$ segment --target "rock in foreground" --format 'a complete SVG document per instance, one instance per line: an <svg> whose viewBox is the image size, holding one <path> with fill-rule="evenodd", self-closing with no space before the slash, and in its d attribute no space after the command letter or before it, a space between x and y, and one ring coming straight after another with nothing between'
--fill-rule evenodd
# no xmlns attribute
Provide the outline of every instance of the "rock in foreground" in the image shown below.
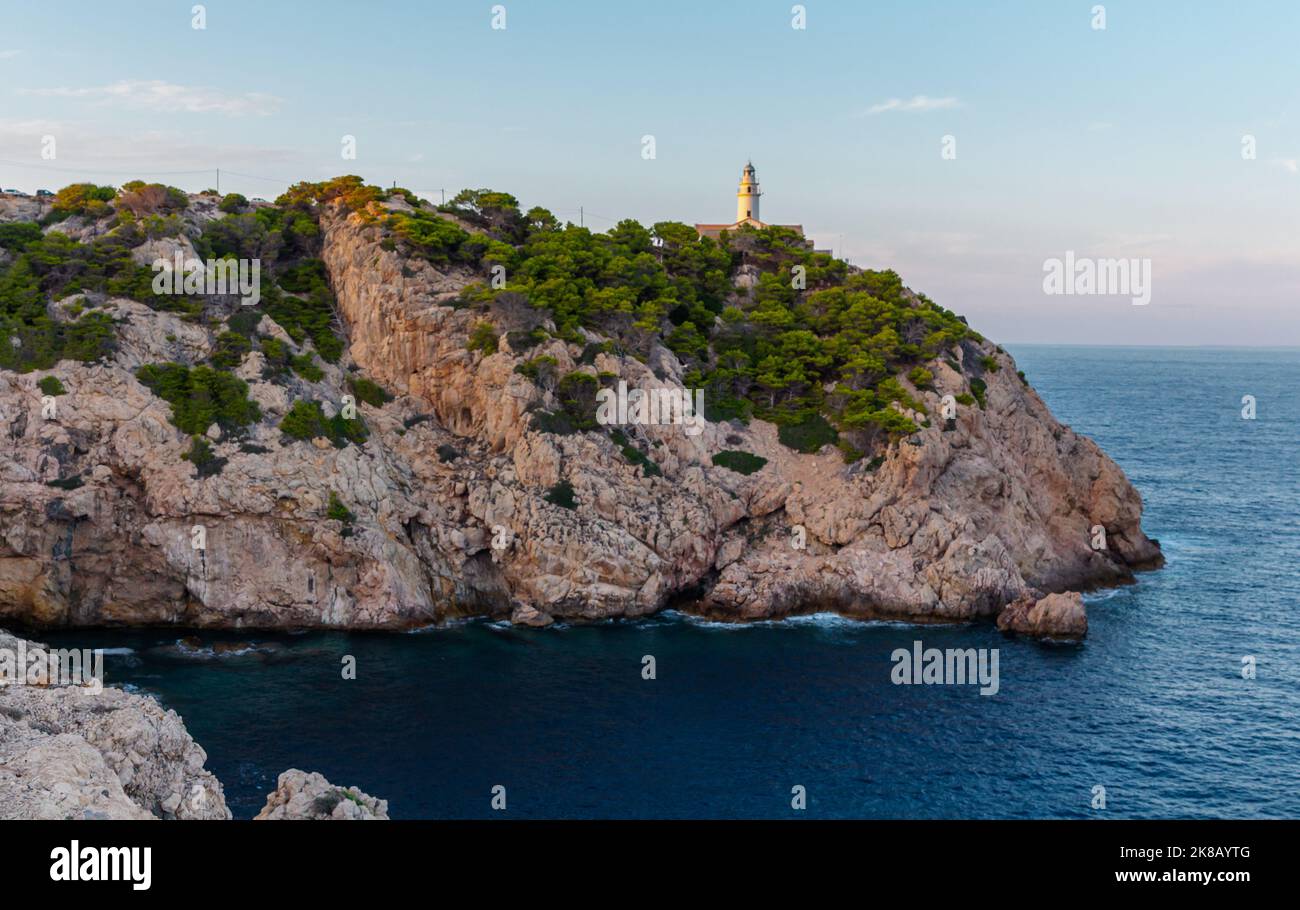
<svg viewBox="0 0 1300 910"><path fill-rule="evenodd" d="M136 819L231 819L221 783L204 766L208 756L187 732L180 716L149 698L102 685L75 685L46 680L39 685L18 684L0 675L0 819ZM280 775L276 789L257 819L388 819L387 804L356 789L332 786L322 775L292 769ZM49 653L45 645L16 638L0 629L0 650L7 655Z"/></svg>
<svg viewBox="0 0 1300 910"><path fill-rule="evenodd" d="M388 801L374 798L353 787L335 787L322 774L291 769L279 775L277 789L268 795L267 804L254 820L388 820Z"/></svg>
<svg viewBox="0 0 1300 910"><path fill-rule="evenodd" d="M1068 592L1060 594L1054 594L1035 600L1032 596L1019 599L1006 607L998 616L997 626L1000 630L1043 638L1075 640L1086 637L1088 627L1086 609L1081 596L1078 592Z"/></svg>
<svg viewBox="0 0 1300 910"><path fill-rule="evenodd" d="M90 687L71 685L32 686L11 684L0 689L0 819L230 819L221 783L204 766L207 754L188 734L179 715L150 698L107 687L96 692ZM16 651L19 640L0 631L0 648ZM44 647L27 641L27 650Z"/></svg>

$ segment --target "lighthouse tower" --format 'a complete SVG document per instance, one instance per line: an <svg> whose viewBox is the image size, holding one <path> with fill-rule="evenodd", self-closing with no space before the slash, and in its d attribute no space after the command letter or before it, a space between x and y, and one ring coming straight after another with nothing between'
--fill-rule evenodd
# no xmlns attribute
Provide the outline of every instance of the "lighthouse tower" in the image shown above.
<svg viewBox="0 0 1300 910"><path fill-rule="evenodd" d="M759 205L761 193L753 163L747 163L742 172L737 195L737 224L748 222L761 222Z"/></svg>
<svg viewBox="0 0 1300 910"><path fill-rule="evenodd" d="M761 230L770 226L760 220L760 199L762 195L753 164L749 161L743 169L737 193L736 221L732 223L695 223L695 228L699 236L717 240L727 233L748 229ZM802 225L776 225L804 237ZM812 249L812 241L806 241L807 248Z"/></svg>

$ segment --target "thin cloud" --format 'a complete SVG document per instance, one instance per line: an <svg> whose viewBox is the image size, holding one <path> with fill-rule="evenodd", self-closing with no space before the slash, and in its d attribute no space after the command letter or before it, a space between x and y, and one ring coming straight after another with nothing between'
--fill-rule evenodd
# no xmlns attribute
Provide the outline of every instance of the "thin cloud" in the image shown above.
<svg viewBox="0 0 1300 910"><path fill-rule="evenodd" d="M266 116L278 110L281 100L271 95L259 92L232 94L208 89L179 85L159 80L122 80L105 86L70 88L22 89L19 93L34 96L84 99L161 113L217 113L233 116L255 115Z"/></svg>
<svg viewBox="0 0 1300 910"><path fill-rule="evenodd" d="M1272 163L1277 166L1285 170L1291 174L1300 174L1300 159L1292 158L1275 158Z"/></svg>
<svg viewBox="0 0 1300 910"><path fill-rule="evenodd" d="M196 180L207 180L206 171L219 167L251 174L292 177L305 171L307 164L297 150L281 147L245 145L236 143L218 144L197 140L181 130L155 130L128 132L104 131L71 121L45 120L11 120L0 118L0 157L12 167L15 161L28 165L18 168L19 173L36 179L43 174L67 174L65 181L105 177L147 177L178 172L193 173ZM48 163L37 156L40 140L45 134L58 137L58 161ZM57 182L59 177L46 175L45 180ZM181 185L185 180L178 177L174 182Z"/></svg>
<svg viewBox="0 0 1300 910"><path fill-rule="evenodd" d="M23 51L19 50L0 50L0 60L12 59L20 55Z"/></svg>
<svg viewBox="0 0 1300 910"><path fill-rule="evenodd" d="M901 112L920 113L938 110L955 108L960 106L959 100L954 97L944 97L934 98L923 95L916 95L909 99L892 98L874 105L867 109L862 115L871 116L891 112Z"/></svg>

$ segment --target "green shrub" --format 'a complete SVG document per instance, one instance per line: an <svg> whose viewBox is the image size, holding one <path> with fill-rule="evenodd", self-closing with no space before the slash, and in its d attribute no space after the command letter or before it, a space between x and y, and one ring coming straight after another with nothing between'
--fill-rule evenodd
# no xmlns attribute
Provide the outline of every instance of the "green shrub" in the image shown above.
<svg viewBox="0 0 1300 910"><path fill-rule="evenodd" d="M65 187L56 193L53 203L53 213L58 216L85 215L95 219L110 212L109 203L117 197L117 190L110 186L99 186L87 183L77 183Z"/></svg>
<svg viewBox="0 0 1300 910"><path fill-rule="evenodd" d="M27 244L38 241L43 237L43 233L39 225L33 222L12 222L10 223L0 223L0 248L18 252L23 250Z"/></svg>
<svg viewBox="0 0 1300 910"><path fill-rule="evenodd" d="M491 323L483 321L476 324L469 337L466 347L470 352L481 351L486 357L496 353L498 349L498 337Z"/></svg>
<svg viewBox="0 0 1300 910"><path fill-rule="evenodd" d="M298 345L310 337L323 361L333 363L337 362L343 351L343 341L334 332L334 297L327 287L317 284L308 294L306 299L282 293L275 287L264 287L263 294L267 313Z"/></svg>
<svg viewBox="0 0 1300 910"><path fill-rule="evenodd" d="M976 403L976 399L968 393L963 392L955 396L955 401L965 406L970 406Z"/></svg>
<svg viewBox="0 0 1300 910"><path fill-rule="evenodd" d="M310 382L320 382L324 377L324 371L316 364L314 355L309 352L289 358L289 364L294 373Z"/></svg>
<svg viewBox="0 0 1300 910"><path fill-rule="evenodd" d="M43 394L51 396L60 396L65 394L66 390L59 378L53 375L44 377L38 382L38 386Z"/></svg>
<svg viewBox="0 0 1300 910"><path fill-rule="evenodd" d="M524 376L534 383L540 382L545 383L550 380L558 364L557 359L549 355L543 355L520 363L516 365L514 372Z"/></svg>
<svg viewBox="0 0 1300 910"><path fill-rule="evenodd" d="M621 452L629 462L642 468L642 475L646 477L657 476L662 476L662 469L642 451L630 442L621 430L614 430L610 437L620 448Z"/></svg>
<svg viewBox="0 0 1300 910"><path fill-rule="evenodd" d="M357 401L363 402L379 408L393 400L393 396L378 384L364 377L354 376L348 378L348 384Z"/></svg>
<svg viewBox="0 0 1300 910"><path fill-rule="evenodd" d="M251 341L256 334L262 317L261 313L251 308L242 307L227 320L227 330L243 336Z"/></svg>
<svg viewBox="0 0 1300 910"><path fill-rule="evenodd" d="M202 436L195 435L191 437L191 445L189 450L183 454L182 458L194 464L199 477L208 477L219 473L227 462L226 458L219 458L215 456L208 440Z"/></svg>
<svg viewBox="0 0 1300 910"><path fill-rule="evenodd" d="M974 378L970 381L971 392L982 410L986 407L986 393L987 385L982 379Z"/></svg>
<svg viewBox="0 0 1300 910"><path fill-rule="evenodd" d="M538 327L528 331L509 331L506 336L512 352L518 354L528 350L546 340L548 336L546 332Z"/></svg>
<svg viewBox="0 0 1300 910"><path fill-rule="evenodd" d="M33 317L0 315L0 367L22 373L51 368L63 359L93 362L109 355L117 347L112 319L103 313L90 313L73 323L58 323L43 314Z"/></svg>
<svg viewBox="0 0 1300 910"><path fill-rule="evenodd" d="M175 363L147 364L136 371L136 377L148 388L171 405L173 425L191 435L201 435L214 422L228 431L257 422L262 417L257 403L247 399L247 384L231 374L205 366L191 368Z"/></svg>
<svg viewBox="0 0 1300 910"><path fill-rule="evenodd" d="M801 420L783 423L778 425L778 437L780 442L790 448L805 454L814 454L826 445L834 445L838 440L839 433L821 414L814 411L807 414Z"/></svg>
<svg viewBox="0 0 1300 910"><path fill-rule="evenodd" d="M289 367L289 362L292 356L289 346L279 339L270 337L261 339L259 344L264 360L263 378L269 379L284 373Z"/></svg>
<svg viewBox="0 0 1300 910"><path fill-rule="evenodd" d="M136 180L124 184L116 200L116 206L119 212L128 212L138 218L154 215L167 215L183 211L189 205L189 199L186 193L177 188L157 183L148 183Z"/></svg>
<svg viewBox="0 0 1300 910"><path fill-rule="evenodd" d="M334 491L330 491L329 500L326 512L326 518L339 521L346 525L351 524L355 518L354 514L345 506Z"/></svg>
<svg viewBox="0 0 1300 910"><path fill-rule="evenodd" d="M363 422L358 418L345 418L339 413L327 419L319 402L313 401L297 400L279 424L282 434L291 439L305 441L325 436L336 448L344 448L348 443L363 444L369 436Z"/></svg>
<svg viewBox="0 0 1300 910"><path fill-rule="evenodd" d="M576 503L573 485L567 480L562 480L552 486L544 497L546 501L560 507L572 510L576 509Z"/></svg>
<svg viewBox="0 0 1300 910"><path fill-rule="evenodd" d="M323 259L313 257L302 260L278 275L277 283L283 290L298 294L308 294L319 288L328 288L327 272Z"/></svg>
<svg viewBox="0 0 1300 910"><path fill-rule="evenodd" d="M231 331L226 331L219 335L214 346L213 353L209 359L211 364L218 369L228 370L237 367L246 353L252 348L249 338L244 335Z"/></svg>
<svg viewBox="0 0 1300 910"><path fill-rule="evenodd" d="M425 210L419 210L410 213L400 212L389 215L385 223L395 236L406 242L416 255L438 265L446 265L453 261L466 261L466 257L461 255L461 247L470 240L470 235L452 222Z"/></svg>
<svg viewBox="0 0 1300 910"><path fill-rule="evenodd" d="M599 390L599 380L589 373L573 372L561 378L557 391L557 396L563 410L576 430L582 431L593 430L599 427L595 416L596 408L596 394Z"/></svg>
<svg viewBox="0 0 1300 910"><path fill-rule="evenodd" d="M985 355L980 357L979 361L983 369L989 372L997 372L1000 368L997 360L992 355Z"/></svg>
<svg viewBox="0 0 1300 910"><path fill-rule="evenodd" d="M241 194L235 193L229 193L224 196L218 206L219 210L226 213L233 213L238 212L248 207L248 199Z"/></svg>
<svg viewBox="0 0 1300 910"><path fill-rule="evenodd" d="M933 387L933 373L929 370L921 366L917 366L910 370L907 375L910 382L918 389L929 389Z"/></svg>
<svg viewBox="0 0 1300 910"><path fill-rule="evenodd" d="M438 456L440 461L446 463L454 461L458 458L462 457L462 453L451 445L443 443L439 445L436 450Z"/></svg>
<svg viewBox="0 0 1300 910"><path fill-rule="evenodd" d="M85 484L83 478L80 474L76 474L69 477L47 481L46 485L50 487L66 490L74 490L79 488Z"/></svg>
<svg viewBox="0 0 1300 910"><path fill-rule="evenodd" d="M385 192L384 199L390 199L394 197L400 197L408 204L414 208L420 208L422 204L420 199L411 191L403 187L393 187Z"/></svg>
<svg viewBox="0 0 1300 910"><path fill-rule="evenodd" d="M297 400L282 419L279 426L284 435L295 440L309 440L320 437L329 437L329 431L326 426L326 419L319 403L313 401Z"/></svg>
<svg viewBox="0 0 1300 910"><path fill-rule="evenodd" d="M563 409L554 412L539 410L533 412L530 427L539 432L563 436L575 434L578 429L569 415Z"/></svg>
<svg viewBox="0 0 1300 910"><path fill-rule="evenodd" d="M606 341L602 343L589 342L584 347L579 359L579 364L584 365L594 365L597 356L601 353L609 354L614 352L614 343Z"/></svg>
<svg viewBox="0 0 1300 910"><path fill-rule="evenodd" d="M366 213L371 203L384 198L384 191L377 187L364 184L360 176L346 175L319 182L301 182L292 186L283 194L275 200L277 206L293 206L337 202L350 212Z"/></svg>
<svg viewBox="0 0 1300 910"><path fill-rule="evenodd" d="M743 475L750 475L761 469L767 463L766 459L746 452L729 450L715 454L712 458L712 463L716 466L723 467Z"/></svg>

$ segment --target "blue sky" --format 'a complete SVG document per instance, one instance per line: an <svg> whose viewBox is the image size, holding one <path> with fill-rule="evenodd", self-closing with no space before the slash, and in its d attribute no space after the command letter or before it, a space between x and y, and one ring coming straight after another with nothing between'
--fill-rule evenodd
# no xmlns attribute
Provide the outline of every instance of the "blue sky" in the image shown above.
<svg viewBox="0 0 1300 910"><path fill-rule="evenodd" d="M274 199L286 181L351 173L432 196L472 185L501 189L576 221L582 205L590 227L607 228L610 219L724 221L734 216L734 182L750 157L764 186L764 220L801 223L816 240L862 266L896 268L905 280L1001 342L1299 345L1300 330L1300 4L1283 0L1133 0L1105 3L1106 29L1092 28L1094 0L806 2L807 29L791 29L791 2L505 0L506 29L491 29L492 2L208 2L206 30L191 28L191 2L37 3L4 1L0 13L0 185L30 190L86 179L118 183L135 176L203 190L223 167L222 189ZM1153 302L1138 308L1122 297L1051 297L1042 291L1043 262L1071 250L1078 256L1150 258ZM340 139L356 136L357 160L341 160ZM56 160L39 157L44 135L56 137ZM1257 159L1241 158L1245 134L1256 137ZM642 159L641 136L654 135L656 158ZM955 161L939 155L945 134L956 139Z"/></svg>

